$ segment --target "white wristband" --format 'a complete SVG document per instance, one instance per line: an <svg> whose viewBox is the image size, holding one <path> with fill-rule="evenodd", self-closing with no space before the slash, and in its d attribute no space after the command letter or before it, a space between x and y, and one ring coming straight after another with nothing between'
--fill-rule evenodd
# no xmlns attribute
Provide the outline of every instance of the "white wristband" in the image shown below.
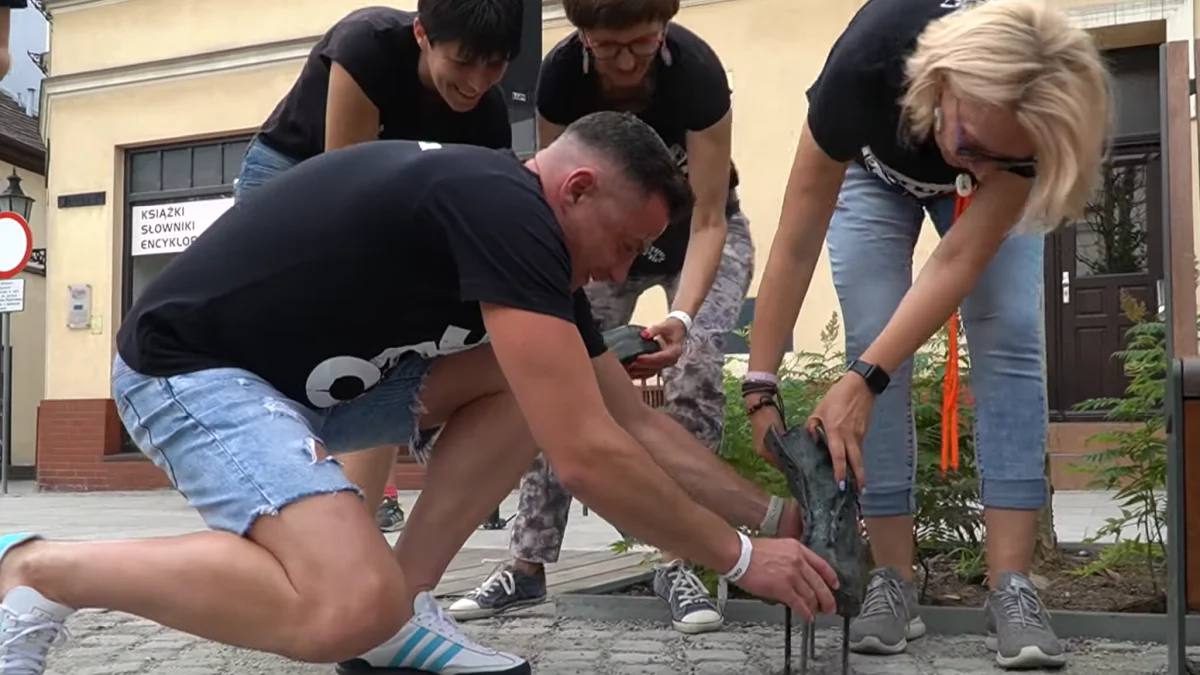
<svg viewBox="0 0 1200 675"><path fill-rule="evenodd" d="M728 572L721 575L721 577L735 583L741 579L748 569L751 560L752 544L748 536L740 531L736 531L741 541L741 549L739 557L733 568Z"/></svg>
<svg viewBox="0 0 1200 675"><path fill-rule="evenodd" d="M778 378L776 374L764 371L748 371L742 381L768 382L772 384L778 385Z"/></svg>
<svg viewBox="0 0 1200 675"><path fill-rule="evenodd" d="M685 328L685 333L690 333L693 323L693 318L681 310L673 310L667 316L667 318L675 318L681 321Z"/></svg>

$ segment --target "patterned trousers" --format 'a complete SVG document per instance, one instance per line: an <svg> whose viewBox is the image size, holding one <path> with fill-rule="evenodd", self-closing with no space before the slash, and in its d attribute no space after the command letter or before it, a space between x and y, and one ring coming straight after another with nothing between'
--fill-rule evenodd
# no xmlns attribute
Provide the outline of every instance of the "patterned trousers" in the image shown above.
<svg viewBox="0 0 1200 675"><path fill-rule="evenodd" d="M723 435L725 404L723 372L725 336L734 328L753 275L754 249L746 216L739 209L727 218L727 235L723 252L711 289L694 319L682 356L675 365L663 371L665 412L694 435L713 452L719 451ZM513 525L510 551L514 558L534 563L552 563L558 560L573 497L559 481L543 455L539 453L532 466L523 477L520 486L519 510ZM630 323L638 298L651 287L663 286L670 304L675 297L679 276L658 275L626 278L625 283L593 282L585 288L601 331Z"/></svg>

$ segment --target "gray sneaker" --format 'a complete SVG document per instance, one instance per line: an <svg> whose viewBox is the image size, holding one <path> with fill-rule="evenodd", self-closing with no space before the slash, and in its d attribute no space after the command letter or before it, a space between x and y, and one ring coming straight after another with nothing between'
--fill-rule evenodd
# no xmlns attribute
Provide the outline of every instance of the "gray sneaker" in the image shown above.
<svg viewBox="0 0 1200 675"><path fill-rule="evenodd" d="M498 568L477 587L448 607L448 613L458 621L486 618L517 609L537 604L546 599L547 593L545 571L543 567L535 574L525 573L511 564L505 564Z"/></svg>
<svg viewBox="0 0 1200 675"><path fill-rule="evenodd" d="M896 654L905 651L909 640L925 635L926 627L918 613L918 600L915 586L910 582L903 581L893 567L872 569L860 614L852 620L848 637L851 650L857 653L884 655Z"/></svg>
<svg viewBox="0 0 1200 675"><path fill-rule="evenodd" d="M670 609L671 617L674 628L682 633L693 634L715 631L723 627L723 618L708 595L707 590L697 576L680 559L656 566L653 586L655 594L667 604Z"/></svg>
<svg viewBox="0 0 1200 675"><path fill-rule="evenodd" d="M984 608L988 628L987 647L996 653L996 661L1002 667L1007 669L1054 668L1065 666L1066 658L1061 645L1051 626L1049 613L1038 597L1036 588L1028 578L1016 572L1003 572L998 577L995 589L989 592Z"/></svg>

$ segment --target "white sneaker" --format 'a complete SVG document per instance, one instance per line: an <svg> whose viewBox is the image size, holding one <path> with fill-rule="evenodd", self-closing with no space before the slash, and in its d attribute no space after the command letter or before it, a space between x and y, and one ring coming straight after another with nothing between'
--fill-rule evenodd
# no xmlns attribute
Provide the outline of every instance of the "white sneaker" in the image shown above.
<svg viewBox="0 0 1200 675"><path fill-rule="evenodd" d="M359 675L371 673L419 672L441 675L530 675L532 671L528 662L520 657L477 644L462 634L457 624L441 607L431 593L425 592L417 595L414 601L414 615L393 638L358 658L337 664L336 671L342 675Z"/></svg>
<svg viewBox="0 0 1200 675"><path fill-rule="evenodd" d="M0 675L42 675L45 670L46 659L50 649L66 637L65 621L74 612L72 608L50 601L32 588L18 586L9 591L0 603Z"/></svg>

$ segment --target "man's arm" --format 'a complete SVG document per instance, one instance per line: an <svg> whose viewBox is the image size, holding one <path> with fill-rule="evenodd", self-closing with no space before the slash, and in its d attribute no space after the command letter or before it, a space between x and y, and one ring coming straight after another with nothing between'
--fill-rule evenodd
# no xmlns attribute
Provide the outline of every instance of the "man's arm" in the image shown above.
<svg viewBox="0 0 1200 675"><path fill-rule="evenodd" d="M732 524L758 529L762 524L770 502L769 496L756 485L738 474L733 468L704 446L684 428L667 415L646 405L621 364L611 351L591 360L605 404L617 423L634 437L649 453L658 465L699 503L712 510Z"/></svg>
<svg viewBox="0 0 1200 675"><path fill-rule="evenodd" d="M718 516L693 502L688 496L611 417L606 408L576 325L547 315L481 302L482 315L497 359L538 446L542 449L565 487L622 530L656 546L677 552L720 573L732 568L739 558L742 544L736 531Z"/></svg>
<svg viewBox="0 0 1200 675"><path fill-rule="evenodd" d="M335 61L331 63L326 107L325 150L328 151L362 142L374 140L378 137L380 121L379 110L345 68Z"/></svg>
<svg viewBox="0 0 1200 675"><path fill-rule="evenodd" d="M750 351L748 366L750 371L776 373L781 363L787 337L793 329L813 276L848 163L833 160L816 144L806 122L802 127L791 170L785 190L779 223L770 248L768 259L760 282L750 334Z"/></svg>
<svg viewBox="0 0 1200 675"><path fill-rule="evenodd" d="M694 318L711 288L723 253L727 229L725 211L729 190L731 155L732 113L731 108L717 123L701 131L688 131L687 136L688 173L695 200L690 226L690 236L673 309L683 311Z"/></svg>

